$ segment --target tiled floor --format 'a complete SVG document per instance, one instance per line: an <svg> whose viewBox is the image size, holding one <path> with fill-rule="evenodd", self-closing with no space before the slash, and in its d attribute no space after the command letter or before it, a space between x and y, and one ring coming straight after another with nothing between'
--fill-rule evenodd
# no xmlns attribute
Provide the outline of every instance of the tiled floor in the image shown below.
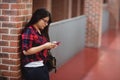
<svg viewBox="0 0 120 80"><path fill-rule="evenodd" d="M110 30L102 36L102 44L101 48L98 49L94 48L86 48L79 53L69 61L61 67L58 69L57 73L52 73L50 77L51 77L51 80L120 80L120 30Z"/></svg>

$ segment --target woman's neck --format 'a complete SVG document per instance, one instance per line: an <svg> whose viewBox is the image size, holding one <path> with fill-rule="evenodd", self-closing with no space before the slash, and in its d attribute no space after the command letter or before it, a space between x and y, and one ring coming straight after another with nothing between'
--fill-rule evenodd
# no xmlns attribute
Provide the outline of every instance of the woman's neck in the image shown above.
<svg viewBox="0 0 120 80"><path fill-rule="evenodd" d="M36 29L39 34L41 34L41 32L39 28L35 25L32 26Z"/></svg>

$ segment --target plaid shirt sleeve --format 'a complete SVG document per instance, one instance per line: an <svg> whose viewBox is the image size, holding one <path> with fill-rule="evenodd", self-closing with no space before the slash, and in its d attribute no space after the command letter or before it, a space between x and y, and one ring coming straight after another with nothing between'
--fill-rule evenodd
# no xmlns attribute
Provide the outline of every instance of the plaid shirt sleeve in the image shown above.
<svg viewBox="0 0 120 80"><path fill-rule="evenodd" d="M31 48L32 46L33 38L32 31L29 27L22 35L22 50L27 50Z"/></svg>

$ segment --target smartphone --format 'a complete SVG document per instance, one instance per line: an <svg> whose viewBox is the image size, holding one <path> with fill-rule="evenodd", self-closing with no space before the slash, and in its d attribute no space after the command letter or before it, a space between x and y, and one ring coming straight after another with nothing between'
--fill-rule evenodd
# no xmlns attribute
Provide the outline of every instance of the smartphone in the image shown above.
<svg viewBox="0 0 120 80"><path fill-rule="evenodd" d="M54 44L60 45L61 42L57 42Z"/></svg>
<svg viewBox="0 0 120 80"><path fill-rule="evenodd" d="M53 41L53 44L54 42L57 46L58 45L62 42Z"/></svg>

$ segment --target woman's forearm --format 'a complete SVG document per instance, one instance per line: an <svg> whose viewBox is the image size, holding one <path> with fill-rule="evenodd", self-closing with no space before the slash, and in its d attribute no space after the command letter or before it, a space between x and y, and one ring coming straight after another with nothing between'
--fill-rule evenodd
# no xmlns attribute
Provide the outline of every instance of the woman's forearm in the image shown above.
<svg viewBox="0 0 120 80"><path fill-rule="evenodd" d="M26 55L29 55L36 54L36 53L41 51L45 49L45 46L44 45L40 45L42 46L33 47L29 49L26 51L24 49L23 53Z"/></svg>
<svg viewBox="0 0 120 80"><path fill-rule="evenodd" d="M51 49L56 47L57 45L54 43L48 42L44 44L39 46L33 47L29 49L26 51L25 50L23 51L24 55L29 55L36 54L36 53L41 51L45 49Z"/></svg>

